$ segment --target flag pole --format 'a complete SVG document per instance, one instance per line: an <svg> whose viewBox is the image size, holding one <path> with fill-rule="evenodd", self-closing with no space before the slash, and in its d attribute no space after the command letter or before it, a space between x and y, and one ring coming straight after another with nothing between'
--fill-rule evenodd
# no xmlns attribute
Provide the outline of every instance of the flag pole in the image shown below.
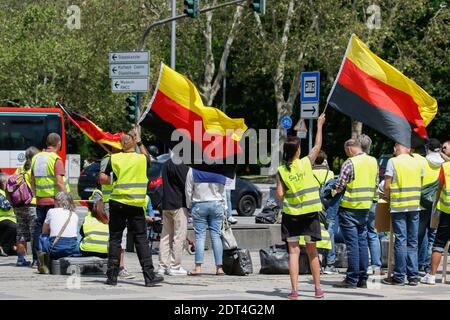
<svg viewBox="0 0 450 320"><path fill-rule="evenodd" d="M323 113L325 113L327 109L328 105L328 102L327 102L325 107L323 111Z"/></svg>

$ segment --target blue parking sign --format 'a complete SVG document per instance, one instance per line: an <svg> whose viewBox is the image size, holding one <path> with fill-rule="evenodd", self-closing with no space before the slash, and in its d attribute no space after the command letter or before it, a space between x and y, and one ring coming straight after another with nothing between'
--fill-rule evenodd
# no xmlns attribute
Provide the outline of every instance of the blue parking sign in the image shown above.
<svg viewBox="0 0 450 320"><path fill-rule="evenodd" d="M319 102L319 98L320 76L320 72L316 71L312 72L301 72L301 87L300 102L303 103Z"/></svg>

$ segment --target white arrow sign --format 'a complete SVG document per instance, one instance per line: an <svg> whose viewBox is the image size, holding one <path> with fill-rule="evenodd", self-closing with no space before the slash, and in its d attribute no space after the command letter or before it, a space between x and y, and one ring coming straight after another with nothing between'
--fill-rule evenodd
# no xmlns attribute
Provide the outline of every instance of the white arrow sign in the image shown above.
<svg viewBox="0 0 450 320"><path fill-rule="evenodd" d="M149 90L149 79L147 78L125 79L123 78L113 78L111 82L112 92L148 92Z"/></svg>
<svg viewBox="0 0 450 320"><path fill-rule="evenodd" d="M135 77L148 77L149 75L149 65L147 64L110 64L110 78L119 77L126 77L130 78Z"/></svg>
<svg viewBox="0 0 450 320"><path fill-rule="evenodd" d="M302 103L301 106L301 118L306 119L314 119L318 118L319 112L319 108L318 103Z"/></svg>
<svg viewBox="0 0 450 320"><path fill-rule="evenodd" d="M109 55L109 62L112 63L149 63L150 56L150 52L148 51L137 51L135 52L111 52Z"/></svg>

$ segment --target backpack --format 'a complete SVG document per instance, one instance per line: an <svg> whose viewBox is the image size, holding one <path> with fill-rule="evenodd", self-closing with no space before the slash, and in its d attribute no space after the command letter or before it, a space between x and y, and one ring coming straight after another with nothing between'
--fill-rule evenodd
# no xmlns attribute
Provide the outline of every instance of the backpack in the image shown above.
<svg viewBox="0 0 450 320"><path fill-rule="evenodd" d="M31 202L33 197L32 192L28 186L25 179L25 172L20 172L9 177L7 181L6 188L6 192L10 200L13 207L18 207L27 205Z"/></svg>

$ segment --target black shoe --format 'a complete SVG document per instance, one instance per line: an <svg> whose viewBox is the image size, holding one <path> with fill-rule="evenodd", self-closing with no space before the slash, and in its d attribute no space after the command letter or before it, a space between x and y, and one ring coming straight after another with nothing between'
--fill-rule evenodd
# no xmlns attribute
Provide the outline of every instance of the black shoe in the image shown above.
<svg viewBox="0 0 450 320"><path fill-rule="evenodd" d="M417 286L419 283L419 279L414 278L409 280L408 281L408 285L411 286Z"/></svg>
<svg viewBox="0 0 450 320"><path fill-rule="evenodd" d="M357 284L357 287L360 288L367 288L367 279L360 279Z"/></svg>
<svg viewBox="0 0 450 320"><path fill-rule="evenodd" d="M346 281L348 280L343 280L343 281L337 284L334 284L333 287L338 288L347 288L352 289L357 288L357 286L352 284L348 282Z"/></svg>
<svg viewBox="0 0 450 320"><path fill-rule="evenodd" d="M386 278L382 280L382 283L385 284L389 285L404 286L404 282L396 280L397 279L391 278Z"/></svg>
<svg viewBox="0 0 450 320"><path fill-rule="evenodd" d="M144 286L151 287L158 283L162 282L164 279L165 278L157 273L153 273L151 280L147 280Z"/></svg>
<svg viewBox="0 0 450 320"><path fill-rule="evenodd" d="M107 272L106 271L107 279L105 283L105 284L115 286L117 285L117 280L119 272L119 261L117 260L110 260L112 261L108 261Z"/></svg>

